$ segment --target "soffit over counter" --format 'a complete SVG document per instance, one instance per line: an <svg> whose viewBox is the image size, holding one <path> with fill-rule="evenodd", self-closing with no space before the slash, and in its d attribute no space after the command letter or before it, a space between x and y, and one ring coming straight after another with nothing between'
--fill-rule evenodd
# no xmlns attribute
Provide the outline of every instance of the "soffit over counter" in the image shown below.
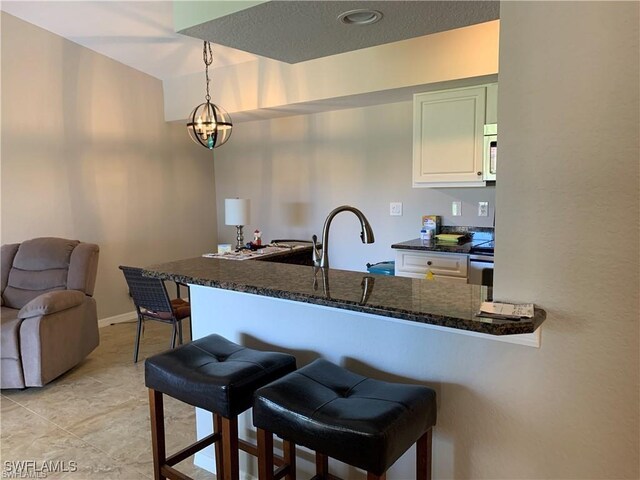
<svg viewBox="0 0 640 480"><path fill-rule="evenodd" d="M291 65L278 61L260 57L254 61L218 68L213 72L211 93L213 102L224 107L231 115L234 122L303 114L411 100L413 93L495 82L498 74L499 20L317 59ZM184 120L195 105L202 102L205 95L203 74L193 74L164 80L165 117L167 121Z"/></svg>

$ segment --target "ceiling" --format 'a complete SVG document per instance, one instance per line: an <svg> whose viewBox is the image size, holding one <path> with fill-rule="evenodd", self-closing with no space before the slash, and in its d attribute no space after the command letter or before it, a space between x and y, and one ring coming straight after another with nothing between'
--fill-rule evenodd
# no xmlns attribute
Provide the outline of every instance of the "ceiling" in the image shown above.
<svg viewBox="0 0 640 480"><path fill-rule="evenodd" d="M122 63L160 79L165 79L205 71L202 56L202 40L175 33L173 27L173 2L165 1L4 1L0 2L1 10ZM214 67L236 64L254 60L257 56L232 48L221 46L214 48Z"/></svg>
<svg viewBox="0 0 640 480"><path fill-rule="evenodd" d="M136 69L163 80L203 71L202 37L218 45L214 47L214 68L251 61L263 56L292 63L401 40L496 19L499 15L499 1L358 1L269 1L184 30L195 37L175 33L173 26L173 1L33 1L1 1L0 8L8 13ZM338 13L365 5L380 11L385 15L379 22L365 26L348 26L336 21Z"/></svg>
<svg viewBox="0 0 640 480"><path fill-rule="evenodd" d="M288 63L295 63L454 29L499 19L499 1L346 1L272 0L183 29L181 33ZM374 10L383 14L382 18L375 23L364 25L348 25L338 20L341 13L361 9Z"/></svg>

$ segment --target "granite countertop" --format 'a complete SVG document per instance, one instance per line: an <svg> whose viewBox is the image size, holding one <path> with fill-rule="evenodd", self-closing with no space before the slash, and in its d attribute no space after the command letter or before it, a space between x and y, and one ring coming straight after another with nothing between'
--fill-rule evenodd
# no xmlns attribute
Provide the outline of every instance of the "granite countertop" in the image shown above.
<svg viewBox="0 0 640 480"><path fill-rule="evenodd" d="M487 240L475 241L470 241L466 243L457 245L438 243L435 240L425 241L419 238L418 238L407 241L398 243L391 245L391 249L402 249L409 250L428 251L450 253L469 254L472 246L487 242Z"/></svg>
<svg viewBox="0 0 640 480"><path fill-rule="evenodd" d="M333 269L323 269L307 266L255 261L231 261L222 259L199 257L145 267L145 274L152 277L184 283L199 285L355 311L416 322L496 335L532 333L540 326L546 317L544 310L536 309L533 319L513 321L474 317L482 300L487 299L488 287L433 280L424 280L371 274Z"/></svg>

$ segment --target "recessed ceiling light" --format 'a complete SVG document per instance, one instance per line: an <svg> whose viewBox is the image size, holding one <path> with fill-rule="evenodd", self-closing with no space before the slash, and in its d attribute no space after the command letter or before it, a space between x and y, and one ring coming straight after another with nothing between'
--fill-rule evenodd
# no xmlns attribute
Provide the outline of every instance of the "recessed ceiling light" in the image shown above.
<svg viewBox="0 0 640 480"><path fill-rule="evenodd" d="M349 25L369 25L378 22L384 15L380 12L375 10L365 9L358 9L344 12L337 17L343 23Z"/></svg>

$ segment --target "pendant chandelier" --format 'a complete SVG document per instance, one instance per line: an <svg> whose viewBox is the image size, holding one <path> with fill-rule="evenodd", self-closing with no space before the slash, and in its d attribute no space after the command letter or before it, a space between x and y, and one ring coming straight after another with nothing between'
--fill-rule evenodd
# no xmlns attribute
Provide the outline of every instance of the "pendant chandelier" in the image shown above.
<svg viewBox="0 0 640 480"><path fill-rule="evenodd" d="M229 115L225 110L210 102L209 83L210 83L209 72L209 67L213 61L212 51L210 42L204 40L203 54L203 58L205 65L206 87L206 102L199 105L191 112L187 126L189 134L193 141L201 145L206 148L211 149L221 146L228 140L231 134L233 126Z"/></svg>

